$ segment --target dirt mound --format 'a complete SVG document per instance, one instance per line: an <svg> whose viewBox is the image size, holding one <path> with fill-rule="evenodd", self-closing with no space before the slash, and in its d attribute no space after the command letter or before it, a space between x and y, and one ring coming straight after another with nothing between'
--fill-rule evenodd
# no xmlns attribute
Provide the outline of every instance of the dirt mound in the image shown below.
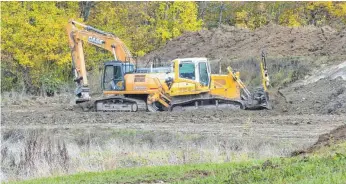
<svg viewBox="0 0 346 184"><path fill-rule="evenodd" d="M301 80L279 91L279 92L284 99L284 101L280 100L274 101L275 105L277 105L277 109L280 109L284 111L294 112L306 114L316 113L327 114L337 114L346 113L346 61L338 65L330 66L324 69L315 71L311 76L306 77L306 79Z"/></svg>
<svg viewBox="0 0 346 184"><path fill-rule="evenodd" d="M311 153L318 149L322 147L329 146L332 144L338 143L344 141L346 141L346 125L343 125L333 130L329 133L324 134L320 135L318 141L313 145L307 149L298 151L292 153L293 156L299 155L307 153Z"/></svg>
<svg viewBox="0 0 346 184"><path fill-rule="evenodd" d="M274 102L277 108L283 110L283 111L296 112L300 114L308 114L315 113L328 114L330 113L335 114L346 113L346 81L340 79L332 80L327 79L323 79L314 83L297 87L290 88L286 88L279 92L284 95L285 102Z"/></svg>
<svg viewBox="0 0 346 184"><path fill-rule="evenodd" d="M214 59L220 58L224 61L253 57L258 57L262 49L266 50L270 56L346 56L346 30L337 31L329 27L325 27L319 28L311 26L296 28L292 28L275 25L269 25L255 30L254 31L227 26L222 26L219 28L211 30L203 30L191 33L187 33L169 42L163 47L146 55L139 60L144 62L156 58L160 58L165 61L181 57L206 57Z"/></svg>
<svg viewBox="0 0 346 184"><path fill-rule="evenodd" d="M341 141L346 140L346 125L343 125L333 130L329 133L321 135L318 140L315 144L314 146L324 146L329 144L331 140L336 141Z"/></svg>

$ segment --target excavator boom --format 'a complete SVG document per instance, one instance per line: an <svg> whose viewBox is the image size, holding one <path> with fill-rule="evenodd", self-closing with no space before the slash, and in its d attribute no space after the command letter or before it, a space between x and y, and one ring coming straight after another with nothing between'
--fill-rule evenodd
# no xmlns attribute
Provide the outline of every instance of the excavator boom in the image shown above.
<svg viewBox="0 0 346 184"><path fill-rule="evenodd" d="M72 60L75 73L75 80L74 80L77 84L76 94L80 97L80 102L86 101L90 99L86 67L85 58L84 60L83 44L88 43L93 45L104 49L112 53L114 57L115 61L135 63L129 50L123 42L117 37L113 34L102 31L95 28L78 22L73 20L70 20L67 26L67 32L69 40L69 46L71 50Z"/></svg>

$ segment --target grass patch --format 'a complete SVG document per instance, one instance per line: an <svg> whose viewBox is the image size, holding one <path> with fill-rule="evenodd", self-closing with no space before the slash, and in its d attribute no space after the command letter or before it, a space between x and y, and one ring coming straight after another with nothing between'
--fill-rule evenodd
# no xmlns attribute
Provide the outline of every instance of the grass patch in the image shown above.
<svg viewBox="0 0 346 184"><path fill-rule="evenodd" d="M289 158L275 158L268 160L254 160L239 162L216 164L212 163L187 165L166 166L152 167L128 168L102 172L91 172L65 176L44 178L39 179L10 183L103 183L157 183L161 182L178 183L346 183L346 142L326 148L322 148L314 153L306 156L300 156Z"/></svg>

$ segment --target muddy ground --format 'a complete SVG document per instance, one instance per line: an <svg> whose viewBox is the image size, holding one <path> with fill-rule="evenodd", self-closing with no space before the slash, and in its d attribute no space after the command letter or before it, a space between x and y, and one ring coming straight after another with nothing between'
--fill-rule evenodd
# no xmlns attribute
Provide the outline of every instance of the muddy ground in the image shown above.
<svg viewBox="0 0 346 184"><path fill-rule="evenodd" d="M346 114L298 114L271 110L255 111L225 110L147 113L106 113L92 112L87 113L65 105L57 104L47 105L34 105L29 108L23 108L12 106L2 108L1 131L2 140L1 151L2 156L1 165L1 177L7 180L18 180L88 171L102 171L116 168L174 164L213 162L223 162L289 156L297 150L306 150L318 140L319 136L345 124L346 120Z"/></svg>
<svg viewBox="0 0 346 184"><path fill-rule="evenodd" d="M317 71L305 79L301 80L282 88L270 92L274 109L255 111L233 110L226 109L152 113L86 112L75 108L71 96L59 96L52 98L30 98L20 102L14 101L8 101L1 107L1 171L0 176L6 180L18 180L88 171L102 171L116 168L174 164L236 161L250 159L263 159L273 157L289 156L293 153L302 153L309 152L319 139L334 129L346 124L345 104L346 82L343 77L346 71L342 63L334 71ZM340 136L340 141L345 141L344 137ZM315 80L322 75L321 79Z"/></svg>
<svg viewBox="0 0 346 184"><path fill-rule="evenodd" d="M43 105L24 109L11 107L2 109L1 133L2 137L1 155L2 153L2 177L8 180L27 179L62 174L70 174L85 171L100 171L125 167L133 167L155 165L213 162L223 162L286 156L297 150L305 150L315 143L321 134L325 134L336 128L345 124L346 114L296 114L265 110L259 111L223 110L150 113L102 113L94 112L88 113L73 109L69 106L55 104L57 105Z"/></svg>
<svg viewBox="0 0 346 184"><path fill-rule="evenodd" d="M2 109L2 128L17 128L21 129L42 127L47 128L58 128L93 127L101 127L120 128L144 130L154 130L193 133L198 133L228 135L240 136L243 134L251 134L242 129L248 127L252 134L258 134L259 137L276 137L285 139L289 138L296 139L317 139L318 134L325 133L339 125L342 125L346 119L344 115L299 114L281 113L264 110L260 111L223 110L201 111L172 112L148 113L131 113L109 112L105 113L97 112L88 112L77 111L61 106L49 107L38 107L34 110L16 109Z"/></svg>

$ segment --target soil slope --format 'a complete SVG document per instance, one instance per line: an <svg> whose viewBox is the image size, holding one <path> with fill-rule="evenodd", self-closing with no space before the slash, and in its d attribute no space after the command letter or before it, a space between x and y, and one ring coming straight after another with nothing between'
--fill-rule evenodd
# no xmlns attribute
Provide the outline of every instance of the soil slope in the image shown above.
<svg viewBox="0 0 346 184"><path fill-rule="evenodd" d="M307 149L306 150L302 150L294 151L292 154L292 156L294 156L308 153L312 153L322 147L330 146L336 143L345 142L346 140L346 124L345 124L331 131L331 132L320 135L316 143Z"/></svg>
<svg viewBox="0 0 346 184"><path fill-rule="evenodd" d="M223 61L253 57L258 57L263 49L271 56L339 56L346 57L346 30L337 31L329 27L325 27L319 28L311 26L296 28L291 28L275 25L270 25L257 29L253 31L245 29L241 29L224 25L219 28L211 30L203 30L191 33L187 33L169 42L163 47L148 54L139 60L144 62L158 58L165 61L181 57L207 57L213 59L223 59Z"/></svg>
<svg viewBox="0 0 346 184"><path fill-rule="evenodd" d="M272 102L277 105L277 110L282 111L286 111L295 112L299 114L305 114L309 113L320 114L346 114L346 61L340 64L326 67L312 72L310 76L291 84L286 87L279 90L280 96ZM279 98L281 97L285 99Z"/></svg>

